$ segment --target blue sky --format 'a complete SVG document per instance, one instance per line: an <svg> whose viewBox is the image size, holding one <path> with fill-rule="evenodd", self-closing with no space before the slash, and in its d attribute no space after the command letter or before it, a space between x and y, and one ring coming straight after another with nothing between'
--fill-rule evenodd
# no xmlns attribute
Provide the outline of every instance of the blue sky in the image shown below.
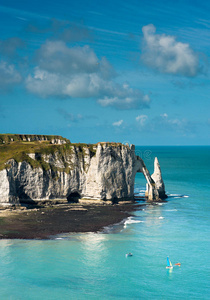
<svg viewBox="0 0 210 300"><path fill-rule="evenodd" d="M73 142L95 143L101 141L129 142L138 145L210 145L210 95L209 91L210 76L209 72L210 44L210 3L206 1L145 1L138 0L122 1L81 1L62 0L55 2L47 0L23 1L0 0L0 133L48 134L57 134L68 138Z"/></svg>

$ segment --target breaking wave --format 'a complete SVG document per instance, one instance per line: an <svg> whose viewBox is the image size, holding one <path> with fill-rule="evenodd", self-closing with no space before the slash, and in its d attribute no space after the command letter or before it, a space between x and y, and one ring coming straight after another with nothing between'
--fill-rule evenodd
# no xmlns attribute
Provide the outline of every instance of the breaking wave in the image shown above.
<svg viewBox="0 0 210 300"><path fill-rule="evenodd" d="M141 220L136 220L132 217L128 217L124 223L124 228L128 226L126 225L137 223L141 223L145 222Z"/></svg>
<svg viewBox="0 0 210 300"><path fill-rule="evenodd" d="M168 196L167 194L168 198L188 198L189 196L188 195L178 194L168 194Z"/></svg>

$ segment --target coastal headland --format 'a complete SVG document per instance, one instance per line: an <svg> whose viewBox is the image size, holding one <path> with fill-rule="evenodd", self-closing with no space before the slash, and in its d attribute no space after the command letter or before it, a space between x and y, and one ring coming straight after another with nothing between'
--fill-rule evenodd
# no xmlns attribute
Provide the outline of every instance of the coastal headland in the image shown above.
<svg viewBox="0 0 210 300"><path fill-rule="evenodd" d="M102 142L95 144L79 144L72 143L67 139L60 136L1 134L0 139L0 219L1 228L0 238L45 238L61 232L83 232L100 230L105 226L122 221L128 213L135 209L135 205L131 204L134 200L134 190L135 176L137 172L142 172L147 180L145 199L150 202L161 201L166 198L164 182L163 182L159 163L156 157L154 164L154 174L150 174L143 160L135 154L135 146L118 143Z"/></svg>

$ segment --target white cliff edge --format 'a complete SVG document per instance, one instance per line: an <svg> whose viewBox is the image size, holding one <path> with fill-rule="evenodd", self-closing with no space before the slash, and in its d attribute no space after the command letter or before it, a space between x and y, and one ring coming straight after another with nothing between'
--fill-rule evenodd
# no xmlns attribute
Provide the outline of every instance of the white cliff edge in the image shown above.
<svg viewBox="0 0 210 300"><path fill-rule="evenodd" d="M39 159L41 154L43 160L52 167L47 170L40 168L33 168L27 161L17 162L12 158L7 162L7 166L4 170L0 171L0 205L12 205L27 202L51 200L65 200L70 201L76 198L81 198L103 200L113 200L133 198L134 194L134 185L136 172L142 172L147 180L147 187L146 196L149 201L157 201L166 197L164 184L162 178L159 164L157 159L155 159L155 171L151 177L141 157L135 155L135 145L128 146L121 144L116 144L112 145L105 143L98 143L94 149L95 153L91 152L88 146L84 146L82 150L72 144L71 149L71 154L60 156L57 152L48 155L44 154L28 153L29 157L34 160ZM66 167L70 167L67 173Z"/></svg>

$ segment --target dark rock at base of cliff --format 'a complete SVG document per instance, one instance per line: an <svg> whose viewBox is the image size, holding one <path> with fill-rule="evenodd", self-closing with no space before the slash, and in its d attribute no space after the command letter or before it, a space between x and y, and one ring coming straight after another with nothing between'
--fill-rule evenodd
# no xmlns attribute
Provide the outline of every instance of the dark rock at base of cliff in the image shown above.
<svg viewBox="0 0 210 300"><path fill-rule="evenodd" d="M134 210L139 209L139 206L135 204L107 205L91 205L69 204L68 204L51 207L13 212L8 213L8 215L3 217L0 213L0 239L47 239L51 236L63 233L88 232L97 232L101 230L106 226L112 225L120 222L124 219L131 215Z"/></svg>

